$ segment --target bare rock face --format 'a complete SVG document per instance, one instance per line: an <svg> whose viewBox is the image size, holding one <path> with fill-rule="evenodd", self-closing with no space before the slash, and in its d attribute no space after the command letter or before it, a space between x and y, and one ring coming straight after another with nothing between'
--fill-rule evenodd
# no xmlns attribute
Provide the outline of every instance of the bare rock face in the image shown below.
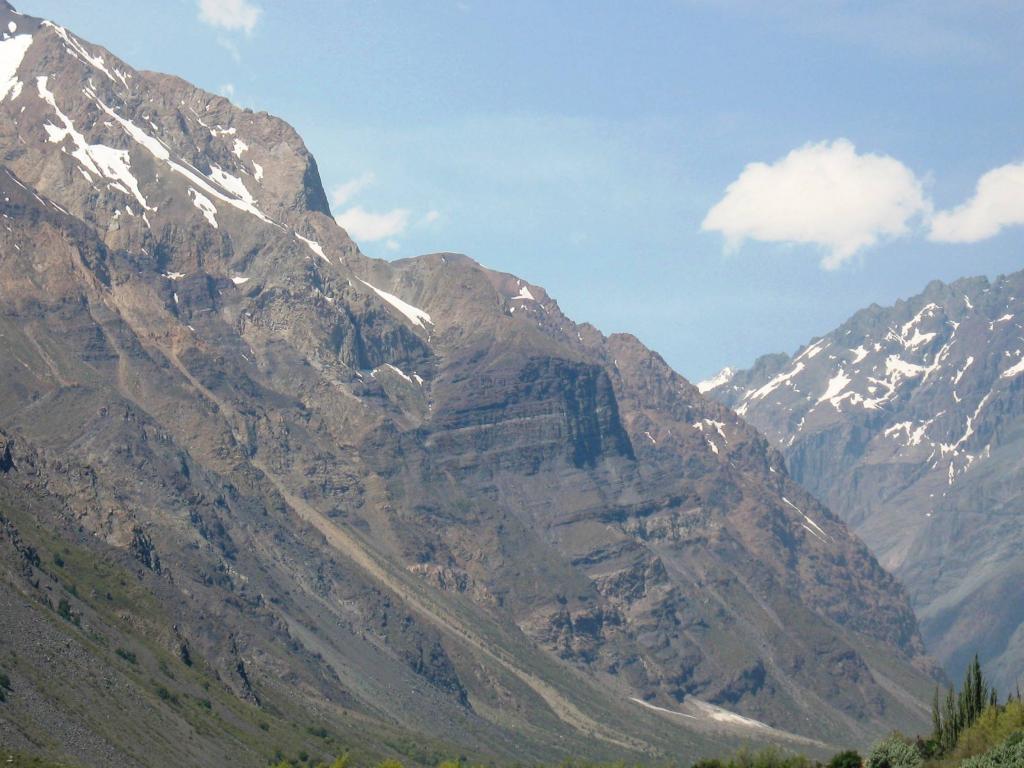
<svg viewBox="0 0 1024 768"><path fill-rule="evenodd" d="M172 77L137 71L60 27L5 11L0 16L10 87L0 102L0 346L0 487L9 501L68 541L128 569L163 611L132 627L190 670L204 669L237 704L265 714L236 717L325 723L348 738L397 744L395 735L482 756L533 760L560 756L700 755L737 739L862 742L893 727L923 728L934 674L903 591L844 524L788 477L780 453L729 409L707 399L636 339L573 323L543 289L451 253L389 263L367 259L330 217L314 161L291 128L276 118L243 110ZM63 752L96 764L118 753L125 764L218 763L188 741L104 732L102 743L62 744ZM11 610L28 622L43 587L17 576L10 550ZM68 598L99 634L112 633L98 592ZM251 727L242 763L265 764L260 732ZM160 695L165 720L184 723L173 699ZM202 735L212 745L229 739L227 726Z"/></svg>
<svg viewBox="0 0 1024 768"><path fill-rule="evenodd" d="M977 651L998 688L1013 689L1024 668L1024 605L1017 599L1022 568L1020 552L1024 544L1021 445L1024 412L1021 328L1024 315L1024 272L989 281L984 278L963 279L952 284L932 283L922 294L887 308L871 306L792 356L767 356L751 369L726 376L708 388L708 394L732 406L782 450L792 475L843 517L887 567L906 584L922 624L926 642L954 677Z"/></svg>

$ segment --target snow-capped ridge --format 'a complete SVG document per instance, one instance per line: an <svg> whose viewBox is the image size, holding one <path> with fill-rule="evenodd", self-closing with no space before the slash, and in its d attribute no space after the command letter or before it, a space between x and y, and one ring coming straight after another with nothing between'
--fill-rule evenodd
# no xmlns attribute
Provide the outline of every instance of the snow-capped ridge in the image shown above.
<svg viewBox="0 0 1024 768"><path fill-rule="evenodd" d="M727 384L732 380L736 373L734 369L727 366L710 378L699 382L696 386L700 393L705 394L711 391Z"/></svg>

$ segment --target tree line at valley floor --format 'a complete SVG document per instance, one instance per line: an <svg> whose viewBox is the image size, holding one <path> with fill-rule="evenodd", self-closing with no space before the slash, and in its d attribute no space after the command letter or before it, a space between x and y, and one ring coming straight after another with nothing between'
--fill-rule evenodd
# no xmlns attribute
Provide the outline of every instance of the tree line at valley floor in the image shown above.
<svg viewBox="0 0 1024 768"><path fill-rule="evenodd" d="M920 736L913 738L894 732L874 745L865 758L852 749L839 752L826 762L816 761L802 755L788 753L774 747L755 750L743 749L726 758L707 758L686 764L664 761L667 768L777 768L1024 768L1024 702L1019 688L1000 703L998 693L985 679L976 655L958 691L950 687L943 696L936 688L932 709L933 731L927 738ZM314 756L304 750L290 757L279 750L268 758L269 768L404 768L403 762L392 759L362 764L348 753L330 757ZM0 747L0 763L6 768L75 768L71 765L20 754L5 753ZM624 763L604 764L566 759L558 768L628 768ZM436 768L484 768L461 759L439 761ZM12 690L8 676L0 669L0 703Z"/></svg>

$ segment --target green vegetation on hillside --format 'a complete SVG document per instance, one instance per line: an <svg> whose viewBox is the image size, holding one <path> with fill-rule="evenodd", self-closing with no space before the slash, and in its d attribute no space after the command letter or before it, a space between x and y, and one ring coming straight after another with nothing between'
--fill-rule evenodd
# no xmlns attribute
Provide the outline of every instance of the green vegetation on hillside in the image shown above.
<svg viewBox="0 0 1024 768"><path fill-rule="evenodd" d="M1000 704L996 692L984 677L977 656L967 669L960 690L950 688L943 696L936 690L933 707L933 731L926 737L910 738L896 731L876 743L865 758L852 749L839 752L824 762L770 746L756 750L744 748L727 757L680 761L667 758L657 768L1024 768L1024 704L1019 691ZM295 752L276 749L267 757L267 768L413 768L420 765L441 768L495 768L469 764L465 758L445 759L419 745L378 743L379 749L358 747L332 735L321 725L308 725L303 731L322 743L323 751L294 746ZM27 755L0 751L0 763L11 768L74 768L68 764ZM624 763L600 763L577 759L564 761L556 768L628 768ZM183 704L176 693L151 679L160 698L178 708ZM142 662L134 653L117 646L115 654L131 668ZM0 703L11 689L10 677L0 668ZM408 763L379 757L387 748L407 757ZM176 680L170 663L156 664L166 679ZM179 664L177 674L195 673L191 665ZM212 706L208 698L202 702L208 717ZM271 728L260 722L261 732ZM292 729L301 732L295 723Z"/></svg>
<svg viewBox="0 0 1024 768"><path fill-rule="evenodd" d="M968 668L959 691L950 688L942 698L936 688L933 704L933 731L927 739L919 737L915 741L895 732L875 745L867 760L867 768L1021 768L1024 764L1024 707L1019 692L1000 705L997 693L985 679L977 655Z"/></svg>

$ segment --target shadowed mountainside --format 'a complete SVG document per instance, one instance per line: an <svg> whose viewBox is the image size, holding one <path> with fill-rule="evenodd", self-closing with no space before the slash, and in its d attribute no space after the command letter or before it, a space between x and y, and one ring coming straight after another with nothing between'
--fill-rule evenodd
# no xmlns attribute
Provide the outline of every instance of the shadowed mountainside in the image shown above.
<svg viewBox="0 0 1024 768"><path fill-rule="evenodd" d="M1024 606L1019 599L1022 572L1024 488L1024 373L1022 323L1024 316L1024 271L990 281L984 278L963 279L949 285L934 281L922 294L888 307L871 306L792 356L766 356L750 370L737 373L705 387L708 394L734 407L783 451L791 473L812 493L826 501L870 546L884 565L907 585L929 648L954 676L977 651L998 689L1012 691L1024 669Z"/></svg>

